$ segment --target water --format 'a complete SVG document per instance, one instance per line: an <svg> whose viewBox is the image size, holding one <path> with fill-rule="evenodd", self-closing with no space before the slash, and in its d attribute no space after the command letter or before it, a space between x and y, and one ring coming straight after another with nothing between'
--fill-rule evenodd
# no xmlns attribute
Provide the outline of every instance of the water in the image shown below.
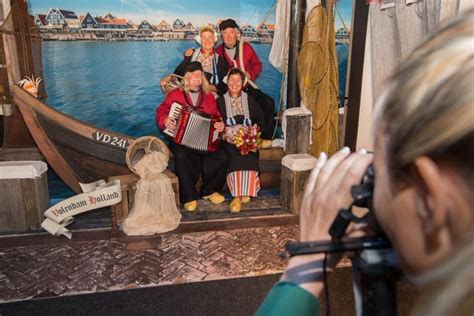
<svg viewBox="0 0 474 316"><path fill-rule="evenodd" d="M192 41L144 42L58 42L45 42L43 46L43 61L46 89L48 96L46 102L51 106L71 116L99 127L133 136L154 135L158 133L154 119L154 111L157 105L161 103L164 97L159 87L159 80L172 72L182 59L184 51L196 43ZM268 63L267 59L271 45L255 45L254 48L262 61L264 70L256 83L278 102L280 93L281 74Z"/></svg>
<svg viewBox="0 0 474 316"><path fill-rule="evenodd" d="M187 48L197 46L194 41L144 42L98 42L78 41L74 42L51 41L43 43L43 59L44 79L48 96L46 103L64 113L96 126L120 133L137 137L145 135L159 136L155 123L155 107L162 102L164 97L159 87L159 82L162 77L172 73L183 57L183 53ZM276 108L279 104L281 81L281 74L268 63L268 56L272 45L259 44L253 46L263 64L263 70L256 83L265 92L275 99ZM54 173L50 171L50 196L56 200L74 195ZM338 56L341 69L340 81L345 83L345 67L347 63L347 50L338 47ZM342 93L345 88L341 86Z"/></svg>

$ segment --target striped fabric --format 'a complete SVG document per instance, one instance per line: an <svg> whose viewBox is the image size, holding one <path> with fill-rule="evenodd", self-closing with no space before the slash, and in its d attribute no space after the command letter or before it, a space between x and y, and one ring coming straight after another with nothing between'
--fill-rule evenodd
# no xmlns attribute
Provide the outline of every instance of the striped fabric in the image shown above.
<svg viewBox="0 0 474 316"><path fill-rule="evenodd" d="M227 184L230 192L233 197L239 197L244 196L255 197L260 189L260 183L257 171L251 170L241 170L232 172L227 175Z"/></svg>

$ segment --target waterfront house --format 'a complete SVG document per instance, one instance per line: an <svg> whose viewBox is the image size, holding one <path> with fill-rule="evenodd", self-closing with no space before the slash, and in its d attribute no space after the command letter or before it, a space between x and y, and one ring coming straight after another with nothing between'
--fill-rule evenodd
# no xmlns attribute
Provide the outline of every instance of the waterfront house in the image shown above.
<svg viewBox="0 0 474 316"><path fill-rule="evenodd" d="M183 29L186 33L190 33L194 34L197 33L197 30L191 22L188 22Z"/></svg>
<svg viewBox="0 0 474 316"><path fill-rule="evenodd" d="M141 22L138 27L138 31L142 33L150 33L150 34L155 30L153 25L148 22L148 21L145 20Z"/></svg>
<svg viewBox="0 0 474 316"><path fill-rule="evenodd" d="M172 30L170 31L164 31L162 34L162 36L168 39L175 40L184 40L185 38L185 32L183 31L176 31Z"/></svg>
<svg viewBox="0 0 474 316"><path fill-rule="evenodd" d="M48 22L46 19L46 15L44 14L35 14L34 19L34 23L35 27L36 27L41 30L47 27L48 23Z"/></svg>
<svg viewBox="0 0 474 316"><path fill-rule="evenodd" d="M90 30L97 29L98 27L98 23L94 17L88 12L81 20L81 26L83 30Z"/></svg>
<svg viewBox="0 0 474 316"><path fill-rule="evenodd" d="M168 32L172 30L172 29L171 25L164 20L162 20L159 24L155 25L154 26L157 31L165 32L166 31Z"/></svg>
<svg viewBox="0 0 474 316"><path fill-rule="evenodd" d="M274 26L275 25L271 24L262 23L257 27L256 31L258 35L254 40L255 42L262 43L272 43L273 39L274 31Z"/></svg>
<svg viewBox="0 0 474 316"><path fill-rule="evenodd" d="M45 18L49 26L57 29L78 30L81 26L79 18L73 11L69 11L56 8L57 9L50 8Z"/></svg>
<svg viewBox="0 0 474 316"><path fill-rule="evenodd" d="M124 31L129 28L129 24L127 20L123 18L116 18L112 16L112 19L110 13L105 17L94 17L88 12L81 21L81 26L83 30L88 31L113 31L111 30L120 31Z"/></svg>
<svg viewBox="0 0 474 316"><path fill-rule="evenodd" d="M335 34L335 39L338 40L349 40L350 34L342 27L338 29Z"/></svg>
<svg viewBox="0 0 474 316"><path fill-rule="evenodd" d="M177 19L173 22L172 29L176 31L180 31L184 29L185 28L185 24L184 21L180 20L181 19Z"/></svg>
<svg viewBox="0 0 474 316"><path fill-rule="evenodd" d="M125 18L112 18L98 17L99 26L101 29L108 30L125 30L129 28L129 24Z"/></svg>
<svg viewBox="0 0 474 316"><path fill-rule="evenodd" d="M254 27L248 24L244 24L246 25L242 25L241 29L242 39L245 41L251 41L258 37L258 34Z"/></svg>
<svg viewBox="0 0 474 316"><path fill-rule="evenodd" d="M274 30L274 25L272 24L261 23L257 28L257 32L259 37L266 38L273 38Z"/></svg>

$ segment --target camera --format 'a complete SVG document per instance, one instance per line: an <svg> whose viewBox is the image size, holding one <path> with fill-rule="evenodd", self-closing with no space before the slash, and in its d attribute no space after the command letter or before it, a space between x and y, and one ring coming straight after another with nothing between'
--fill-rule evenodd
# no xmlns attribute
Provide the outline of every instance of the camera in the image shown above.
<svg viewBox="0 0 474 316"><path fill-rule="evenodd" d="M287 243L285 247L287 253L291 256L318 253L336 253L351 252L350 258L352 263L354 294L356 298L356 310L358 315L373 315L392 316L396 315L396 282L401 276L397 260L389 242L377 221L373 206L373 195L375 184L374 166L370 165L362 178L361 183L352 187L351 192L353 200L350 206L346 209L340 209L329 230L332 240L328 241L321 241L297 243ZM360 238L345 238L347 228L351 222L367 224L370 235ZM353 206L367 208L368 212L361 217L357 217L352 211Z"/></svg>
<svg viewBox="0 0 474 316"><path fill-rule="evenodd" d="M353 200L350 206L345 209L340 209L329 230L332 240L320 242L287 243L285 247L287 254L291 256L315 253L330 253L335 252L358 251L373 249L385 249L392 248L383 231L378 223L373 207L372 198L375 185L375 174L373 165L370 165L362 178L361 183L352 187L351 192ZM370 236L358 238L344 238L347 228L351 222L367 224ZM352 206L367 208L368 212L364 216L360 217L356 216L352 211Z"/></svg>

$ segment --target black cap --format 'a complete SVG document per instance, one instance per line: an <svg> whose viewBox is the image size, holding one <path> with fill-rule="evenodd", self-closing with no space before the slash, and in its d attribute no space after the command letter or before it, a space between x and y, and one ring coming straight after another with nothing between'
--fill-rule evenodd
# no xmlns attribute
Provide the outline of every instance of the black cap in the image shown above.
<svg viewBox="0 0 474 316"><path fill-rule="evenodd" d="M192 61L194 62L190 62L185 68L185 72L183 73L193 72L198 70L203 71L203 69L201 63L197 61Z"/></svg>
<svg viewBox="0 0 474 316"><path fill-rule="evenodd" d="M222 31L226 29L227 28L234 28L238 29L239 27L235 21L236 20L231 19L227 19L222 21L219 26L219 30Z"/></svg>

